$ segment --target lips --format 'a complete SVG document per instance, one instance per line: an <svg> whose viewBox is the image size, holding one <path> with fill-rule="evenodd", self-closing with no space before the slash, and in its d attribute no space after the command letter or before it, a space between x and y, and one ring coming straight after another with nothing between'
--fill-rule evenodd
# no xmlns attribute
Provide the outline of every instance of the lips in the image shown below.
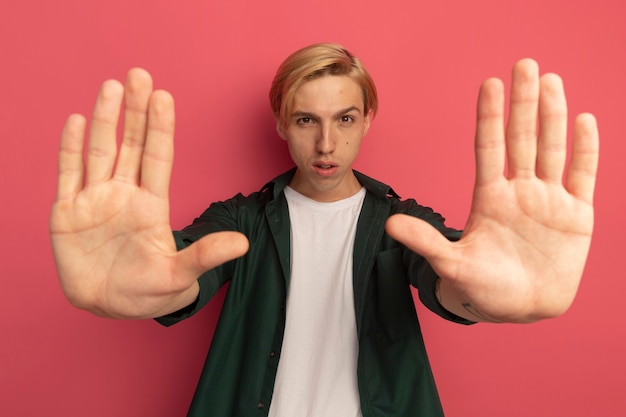
<svg viewBox="0 0 626 417"><path fill-rule="evenodd" d="M318 168L324 169L328 169L337 167L337 164L334 163L330 161L315 161L313 165Z"/></svg>
<svg viewBox="0 0 626 417"><path fill-rule="evenodd" d="M316 168L319 169L330 169L337 168L337 164L335 164L331 162L316 162L312 165Z"/></svg>
<svg viewBox="0 0 626 417"><path fill-rule="evenodd" d="M313 168L316 173L321 176L327 177L332 175L336 172L337 168L337 165L331 162L321 161L313 164Z"/></svg>

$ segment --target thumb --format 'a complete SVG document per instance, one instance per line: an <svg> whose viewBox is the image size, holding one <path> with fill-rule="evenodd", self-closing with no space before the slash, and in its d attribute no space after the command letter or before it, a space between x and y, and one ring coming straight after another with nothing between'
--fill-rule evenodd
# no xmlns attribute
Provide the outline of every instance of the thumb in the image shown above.
<svg viewBox="0 0 626 417"><path fill-rule="evenodd" d="M415 217L403 214L395 214L388 218L385 228L388 234L393 238L415 252L421 255L430 262L443 257L445 253L448 253L451 243L437 229L427 222Z"/></svg>
<svg viewBox="0 0 626 417"><path fill-rule="evenodd" d="M203 273L220 265L243 255L248 251L249 247L248 239L242 233L229 231L208 234L188 247L178 252L176 266L177 271L181 276L192 275L194 279ZM180 275L175 273L175 276Z"/></svg>

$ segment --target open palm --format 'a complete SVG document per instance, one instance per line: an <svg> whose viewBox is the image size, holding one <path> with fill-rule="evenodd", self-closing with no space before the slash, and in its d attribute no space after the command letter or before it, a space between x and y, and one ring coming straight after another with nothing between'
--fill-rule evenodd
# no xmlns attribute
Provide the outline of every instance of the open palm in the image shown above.
<svg viewBox="0 0 626 417"><path fill-rule="evenodd" d="M84 116L74 115L69 117L63 132L59 160L59 176L57 197L52 210L50 225L52 244L60 280L65 294L74 305L100 315L121 318L156 317L176 310L192 303L198 293L197 278L201 273L226 261L242 255L247 249L247 239L237 232L216 233L202 239L181 252L177 252L169 223L168 191L173 159L174 105L172 97L166 91L153 91L151 76L141 68L129 71L125 87L115 80L105 82L96 101L89 134L86 167L83 160L86 122ZM125 103L123 135L119 152L115 143L121 104L124 99Z"/></svg>
<svg viewBox="0 0 626 417"><path fill-rule="evenodd" d="M413 250L426 257L441 278L439 294L440 301L449 310L472 320L489 321L526 322L559 315L569 307L574 298L584 269L593 231L593 208L592 203L598 155L598 135L594 116L582 113L575 119L571 160L563 178L567 155L567 109L561 78L552 73L539 77L537 64L531 60L522 60L514 67L511 91L509 119L505 126L503 85L499 80L490 79L483 84L479 98L476 139L476 179L471 212L462 237L458 242L449 242L422 221L406 216L394 216L388 222L387 229L390 234Z"/></svg>

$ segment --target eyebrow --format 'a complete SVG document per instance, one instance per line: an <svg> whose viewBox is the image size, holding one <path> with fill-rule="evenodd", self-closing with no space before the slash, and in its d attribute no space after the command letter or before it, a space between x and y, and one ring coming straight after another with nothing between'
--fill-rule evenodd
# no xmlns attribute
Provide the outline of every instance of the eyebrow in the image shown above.
<svg viewBox="0 0 626 417"><path fill-rule="evenodd" d="M302 117L308 117L318 119L320 118L320 116L312 112L301 111L297 111L291 114L291 118ZM337 112L333 114L333 117L338 117L352 111L357 111L360 115L361 111L358 107L353 105L353 106L348 107Z"/></svg>

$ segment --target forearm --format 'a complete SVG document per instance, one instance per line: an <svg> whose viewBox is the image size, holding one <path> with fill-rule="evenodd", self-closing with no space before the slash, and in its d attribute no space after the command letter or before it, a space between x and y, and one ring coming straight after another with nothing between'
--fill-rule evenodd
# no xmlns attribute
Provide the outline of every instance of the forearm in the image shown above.
<svg viewBox="0 0 626 417"><path fill-rule="evenodd" d="M485 312L484 309L477 305L461 290L455 287L450 280L442 279L438 277L435 286L435 291L438 302L448 311L456 315L475 322L498 323L506 323L504 322L519 323L532 322L537 320L530 317L515 317L511 316L507 317L495 317Z"/></svg>
<svg viewBox="0 0 626 417"><path fill-rule="evenodd" d="M191 287L174 294L163 295L145 294L135 294L131 296L122 294L102 296L86 297L67 297L72 305L100 317L123 320L142 319L149 319L164 316L177 311L181 310L195 302L199 293L199 285L196 280Z"/></svg>
<svg viewBox="0 0 626 417"><path fill-rule="evenodd" d="M158 311L155 312L146 317L141 318L155 318L165 316L183 309L196 302L199 294L199 285L197 280L191 287L175 296L173 296L167 300Z"/></svg>

